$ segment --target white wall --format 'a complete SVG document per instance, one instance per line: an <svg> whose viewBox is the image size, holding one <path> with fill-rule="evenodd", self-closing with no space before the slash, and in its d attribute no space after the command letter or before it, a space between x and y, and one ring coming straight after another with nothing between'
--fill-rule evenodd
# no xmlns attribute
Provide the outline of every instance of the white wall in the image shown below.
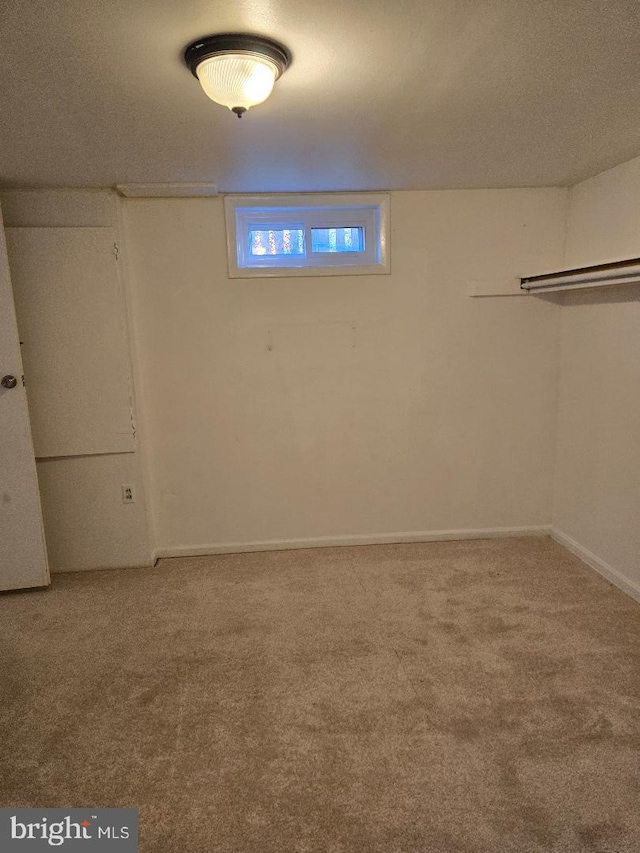
<svg viewBox="0 0 640 853"><path fill-rule="evenodd" d="M630 286L615 292L566 295L561 310L561 361L554 522L554 527L582 557L613 577L620 576L634 595L640 595L640 286ZM640 256L640 219L637 208L640 197L640 157L575 186L569 194L565 264L566 268Z"/></svg>
<svg viewBox="0 0 640 853"><path fill-rule="evenodd" d="M368 277L228 280L222 199L123 201L145 443L155 543L160 553L324 541L372 540L441 531L531 527L550 524L557 381L558 306L524 296L472 300L468 295L471 282L483 282L481 291L511 290L517 276L561 263L566 190L403 192L392 194L392 275Z"/></svg>
<svg viewBox="0 0 640 853"><path fill-rule="evenodd" d="M147 564L154 546L160 554L317 542L425 538L440 532L532 528L552 523L559 538L636 594L640 589L640 300L637 287L602 294L566 295L560 305L525 296L471 299L467 293L510 293L520 274L640 255L640 221L635 212L640 191L640 158L575 186L569 193L560 189L392 193L392 276L229 281L221 199L120 201L137 353L133 357L145 453L44 460L37 463L49 551L54 570ZM1 194L7 226L116 226L116 199L108 192L11 191ZM137 486L138 503L124 507L119 494L123 481ZM148 536L143 469L152 535Z"/></svg>
<svg viewBox="0 0 640 853"><path fill-rule="evenodd" d="M149 539L144 486L139 449L132 453L75 456L38 460L37 467L50 565L52 571L148 565L151 560L151 545ZM117 227L117 211L114 193L90 191L4 191L1 196L6 227ZM136 504L123 505L121 498L122 483L136 486ZM27 397L29 388L27 375Z"/></svg>

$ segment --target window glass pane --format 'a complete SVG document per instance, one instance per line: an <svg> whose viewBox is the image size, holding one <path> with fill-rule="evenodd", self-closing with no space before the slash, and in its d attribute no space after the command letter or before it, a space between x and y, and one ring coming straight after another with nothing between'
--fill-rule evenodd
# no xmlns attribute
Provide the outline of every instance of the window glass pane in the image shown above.
<svg viewBox="0 0 640 853"><path fill-rule="evenodd" d="M364 252L364 227L337 227L335 228L311 228L311 234L312 252L336 252L340 253L349 252Z"/></svg>
<svg viewBox="0 0 640 853"><path fill-rule="evenodd" d="M285 196L258 196L254 198L226 196L224 200L229 253L229 275L233 278L272 276L281 272L283 276L389 273L388 244L388 217L389 199L385 194L361 194L297 194Z"/></svg>
<svg viewBox="0 0 640 853"><path fill-rule="evenodd" d="M305 256L305 250L304 229L296 228L250 228L249 233L249 242L250 254L255 257L266 256Z"/></svg>

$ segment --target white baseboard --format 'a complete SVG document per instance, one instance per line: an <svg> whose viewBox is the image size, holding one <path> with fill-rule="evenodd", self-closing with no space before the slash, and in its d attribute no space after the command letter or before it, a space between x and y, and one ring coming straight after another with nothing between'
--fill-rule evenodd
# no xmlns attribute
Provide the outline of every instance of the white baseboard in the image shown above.
<svg viewBox="0 0 640 853"><path fill-rule="evenodd" d="M640 586L636 583L627 578L576 541L556 528L551 528L550 533L552 538L601 575L634 599L640 602Z"/></svg>
<svg viewBox="0 0 640 853"><path fill-rule="evenodd" d="M205 545L161 547L154 550L153 554L154 562L160 558L227 554L279 550L289 550L343 546L412 543L528 536L545 536L550 534L550 526L525 526L521 527L471 529L436 531L426 531L356 535L302 539L273 540L229 543L214 543Z"/></svg>
<svg viewBox="0 0 640 853"><path fill-rule="evenodd" d="M93 565L89 565L85 564L68 566L64 565L56 567L51 566L50 571L51 575L59 574L89 572L94 571L110 571L116 569L139 569L152 567L155 563L156 559L152 556L144 560L126 561L117 561L107 564L100 563Z"/></svg>

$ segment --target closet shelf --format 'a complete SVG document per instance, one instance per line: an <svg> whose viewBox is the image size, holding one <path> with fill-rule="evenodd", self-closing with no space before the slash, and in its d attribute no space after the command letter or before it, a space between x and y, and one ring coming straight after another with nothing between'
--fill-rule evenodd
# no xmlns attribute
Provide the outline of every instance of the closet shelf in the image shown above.
<svg viewBox="0 0 640 853"><path fill-rule="evenodd" d="M579 290L589 288L599 288L617 285L640 284L640 258L633 258L590 266L525 277L521 278L520 283L521 289L531 294L537 294L558 291Z"/></svg>

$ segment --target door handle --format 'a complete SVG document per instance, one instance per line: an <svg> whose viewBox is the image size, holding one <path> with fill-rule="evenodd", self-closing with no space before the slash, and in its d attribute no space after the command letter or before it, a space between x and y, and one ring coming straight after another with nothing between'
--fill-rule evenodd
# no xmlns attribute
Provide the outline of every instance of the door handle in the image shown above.
<svg viewBox="0 0 640 853"><path fill-rule="evenodd" d="M11 375L4 375L0 381L0 385L5 388L10 389L16 387L17 383L16 377Z"/></svg>

